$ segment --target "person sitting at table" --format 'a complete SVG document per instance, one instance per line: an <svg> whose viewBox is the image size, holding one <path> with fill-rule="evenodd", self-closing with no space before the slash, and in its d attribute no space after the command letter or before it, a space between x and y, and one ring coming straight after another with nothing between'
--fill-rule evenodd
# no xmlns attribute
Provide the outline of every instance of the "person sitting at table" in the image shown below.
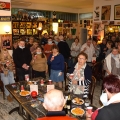
<svg viewBox="0 0 120 120"><path fill-rule="evenodd" d="M55 45L52 46L52 51L53 53L49 56L48 61L48 65L52 65L51 66L50 81L51 79L55 85L58 81L58 83L59 87L62 88L62 82L64 79L64 59L63 55L59 53L59 50L57 46Z"/></svg>
<svg viewBox="0 0 120 120"><path fill-rule="evenodd" d="M78 61L74 68L75 68L73 73L74 75L72 79L70 76L71 81L69 83L69 88L70 92L72 89L74 93L77 94L84 94L84 97L87 97L87 95L89 91L88 92L89 88L89 84L91 83L92 71L90 67L86 64L87 58L88 58L86 53L82 52L78 55Z"/></svg>
<svg viewBox="0 0 120 120"><path fill-rule="evenodd" d="M66 101L64 98L64 96L62 92L62 91L55 89L53 89L49 91L44 95L44 101L43 105L46 110L48 111L46 115L46 117L41 118L37 118L37 120L76 120L76 118L74 118L67 116L66 115L65 111L62 111Z"/></svg>
<svg viewBox="0 0 120 120"><path fill-rule="evenodd" d="M105 77L103 81L104 92L106 93L102 93L102 96L101 94L100 99L104 106L103 107L98 109L92 113L88 113L90 112L86 111L86 120L120 120L120 111L119 113L120 109L120 76L116 75L109 75Z"/></svg>
<svg viewBox="0 0 120 120"><path fill-rule="evenodd" d="M6 85L10 84L15 83L14 78L15 67L13 61L13 60L9 53L7 49L2 49L1 52L0 69L2 69L0 71L1 79L4 85L5 94L7 97L7 99L10 103L12 100L12 99L9 92L6 88L5 85Z"/></svg>
<svg viewBox="0 0 120 120"><path fill-rule="evenodd" d="M37 54L33 55L31 63L33 71L34 78L35 77L41 77L46 78L46 74L48 71L47 59L45 55L44 53L43 55L42 48L43 47L38 46L36 49L36 53Z"/></svg>

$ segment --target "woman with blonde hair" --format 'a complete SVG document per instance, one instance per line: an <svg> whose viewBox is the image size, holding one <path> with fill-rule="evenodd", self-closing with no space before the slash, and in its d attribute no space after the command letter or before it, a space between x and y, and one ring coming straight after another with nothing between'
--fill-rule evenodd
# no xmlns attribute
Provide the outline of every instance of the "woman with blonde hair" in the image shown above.
<svg viewBox="0 0 120 120"><path fill-rule="evenodd" d="M5 93L7 97L7 99L10 103L12 100L12 99L9 92L5 87L5 85L6 85L10 84L15 83L14 78L14 71L15 69L12 57L10 55L7 49L2 49L1 52L0 69L1 68L0 72L1 76L1 79L4 85Z"/></svg>

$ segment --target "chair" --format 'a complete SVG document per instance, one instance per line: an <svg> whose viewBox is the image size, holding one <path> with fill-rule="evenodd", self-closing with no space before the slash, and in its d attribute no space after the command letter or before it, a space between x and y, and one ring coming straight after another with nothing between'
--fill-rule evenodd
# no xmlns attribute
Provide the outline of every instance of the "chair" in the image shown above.
<svg viewBox="0 0 120 120"><path fill-rule="evenodd" d="M103 79L104 75L103 70L103 62L101 61L102 62L98 62L95 64L94 65L92 68L92 75L96 78L97 82L98 80L100 84L100 80Z"/></svg>
<svg viewBox="0 0 120 120"><path fill-rule="evenodd" d="M96 83L96 79L93 75L92 78L91 82L89 86L89 92L88 96L90 100L90 101L92 105L93 100L94 88L95 90Z"/></svg>
<svg viewBox="0 0 120 120"><path fill-rule="evenodd" d="M64 76L65 86L66 88L66 80L67 68L67 64L68 63L64 62Z"/></svg>
<svg viewBox="0 0 120 120"><path fill-rule="evenodd" d="M3 93L3 98L5 101L5 96L4 89L4 85L2 81L0 79L0 88Z"/></svg>

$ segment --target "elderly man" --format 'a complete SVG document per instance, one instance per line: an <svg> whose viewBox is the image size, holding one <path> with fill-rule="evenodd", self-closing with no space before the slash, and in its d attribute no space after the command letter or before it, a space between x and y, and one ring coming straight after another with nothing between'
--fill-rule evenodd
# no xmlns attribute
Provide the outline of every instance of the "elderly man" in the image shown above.
<svg viewBox="0 0 120 120"><path fill-rule="evenodd" d="M25 41L21 40L20 40L18 44L19 47L13 52L13 58L16 68L17 78L18 76L19 81L23 81L25 78L25 74L29 74L30 71L29 70L30 63L32 59L32 57L31 53L29 49L25 47Z"/></svg>
<svg viewBox="0 0 120 120"><path fill-rule="evenodd" d="M87 62L92 62L92 58L95 53L95 49L93 45L91 40L87 40L86 43L83 44L81 48L81 52L83 52L87 54L88 55L88 59Z"/></svg>
<svg viewBox="0 0 120 120"><path fill-rule="evenodd" d="M111 74L116 75L120 75L120 54L118 52L118 48L113 47L115 48L112 49L112 53L111 53L105 58L104 69L106 71L106 75L110 75Z"/></svg>
<svg viewBox="0 0 120 120"><path fill-rule="evenodd" d="M64 111L62 111L64 104L65 106L65 101L62 91L54 89L52 90L51 90L47 93L44 95L44 101L43 105L46 110L48 110L48 112L46 116L47 117L41 118L36 119L38 120L77 120L74 118L72 118L68 116L67 117Z"/></svg>

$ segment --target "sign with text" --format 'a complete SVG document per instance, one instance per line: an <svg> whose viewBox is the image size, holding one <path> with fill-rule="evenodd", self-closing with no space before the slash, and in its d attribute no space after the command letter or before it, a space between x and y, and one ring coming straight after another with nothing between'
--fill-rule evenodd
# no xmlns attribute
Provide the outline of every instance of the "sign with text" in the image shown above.
<svg viewBox="0 0 120 120"><path fill-rule="evenodd" d="M10 2L6 2L0 1L0 10L5 10L10 11Z"/></svg>
<svg viewBox="0 0 120 120"><path fill-rule="evenodd" d="M0 16L0 22L4 22L11 21L11 16Z"/></svg>

